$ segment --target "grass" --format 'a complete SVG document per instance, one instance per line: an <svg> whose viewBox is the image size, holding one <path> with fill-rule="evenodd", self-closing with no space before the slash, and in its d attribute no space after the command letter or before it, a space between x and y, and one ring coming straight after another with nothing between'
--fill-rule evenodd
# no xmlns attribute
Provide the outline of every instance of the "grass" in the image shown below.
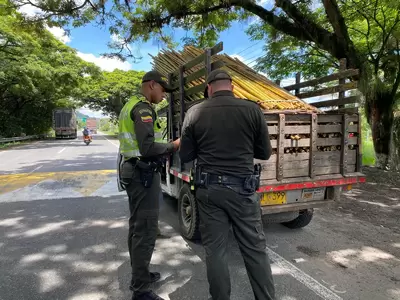
<svg viewBox="0 0 400 300"><path fill-rule="evenodd" d="M1 150L13 147L14 146L20 145L23 143L18 141L16 142L12 142L8 143L0 144L0 150Z"/></svg>
<svg viewBox="0 0 400 300"><path fill-rule="evenodd" d="M375 165L375 153L373 144L372 140L367 140L363 139L362 148L362 164L367 166L371 166Z"/></svg>

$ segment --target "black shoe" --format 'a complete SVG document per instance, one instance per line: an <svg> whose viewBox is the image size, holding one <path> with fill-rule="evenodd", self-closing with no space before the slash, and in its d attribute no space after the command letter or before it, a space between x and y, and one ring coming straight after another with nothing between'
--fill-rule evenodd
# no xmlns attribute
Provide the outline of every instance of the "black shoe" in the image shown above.
<svg viewBox="0 0 400 300"><path fill-rule="evenodd" d="M160 280L161 276L159 272L150 272L150 283L152 283L156 282ZM131 285L129 287L130 290L133 291L133 282L131 282Z"/></svg>
<svg viewBox="0 0 400 300"><path fill-rule="evenodd" d="M147 292L136 293L132 296L132 300L165 300L157 295L152 291L145 291Z"/></svg>

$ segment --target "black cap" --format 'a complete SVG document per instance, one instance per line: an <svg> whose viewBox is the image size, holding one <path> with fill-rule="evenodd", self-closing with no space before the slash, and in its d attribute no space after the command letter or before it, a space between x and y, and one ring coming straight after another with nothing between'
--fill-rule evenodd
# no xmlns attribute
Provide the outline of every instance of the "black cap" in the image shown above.
<svg viewBox="0 0 400 300"><path fill-rule="evenodd" d="M217 69L209 73L206 80L206 85L204 93L204 97L206 98L208 97L207 84L209 84L215 81L222 80L228 80L232 81L232 79L228 72L224 70L220 69Z"/></svg>
<svg viewBox="0 0 400 300"><path fill-rule="evenodd" d="M177 90L177 88L173 88L167 83L167 79L160 73L156 71L149 71L144 75L142 79L142 83L150 81L154 81L158 83L163 87L166 92L171 92Z"/></svg>

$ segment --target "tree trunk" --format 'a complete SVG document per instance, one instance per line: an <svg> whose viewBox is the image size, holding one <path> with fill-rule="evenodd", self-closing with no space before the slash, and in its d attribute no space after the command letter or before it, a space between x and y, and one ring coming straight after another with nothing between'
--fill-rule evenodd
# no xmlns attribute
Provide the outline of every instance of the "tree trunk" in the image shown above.
<svg viewBox="0 0 400 300"><path fill-rule="evenodd" d="M376 157L376 167L384 169L388 168L389 162L389 158L391 142L391 134L393 122L393 100L391 94L387 92L376 92L374 100L367 102L367 116L369 123L371 127L372 135Z"/></svg>
<svg viewBox="0 0 400 300"><path fill-rule="evenodd" d="M393 123L391 134L391 141L390 148L389 165L391 170L400 171L400 112L398 112L394 114L394 118Z"/></svg>

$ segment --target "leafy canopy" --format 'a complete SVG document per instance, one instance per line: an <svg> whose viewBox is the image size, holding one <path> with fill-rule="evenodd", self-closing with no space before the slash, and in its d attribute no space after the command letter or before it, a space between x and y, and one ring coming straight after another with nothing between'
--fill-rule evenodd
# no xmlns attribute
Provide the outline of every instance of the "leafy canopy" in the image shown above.
<svg viewBox="0 0 400 300"><path fill-rule="evenodd" d="M97 67L80 59L74 50L58 41L55 37L40 24L26 24L20 14L11 8L7 8L5 0L0 0L0 135L7 136L26 134L36 134L46 132L51 126L53 109L58 106L74 107L76 103L73 99L86 75L94 75L99 72Z"/></svg>
<svg viewBox="0 0 400 300"><path fill-rule="evenodd" d="M87 105L92 109L97 110L101 110L115 120L123 106L127 101L133 97L138 97L139 95L141 80L145 72L140 72L131 70L127 71L122 71L117 69L112 72L102 72L101 76L97 77L89 77L85 78L85 82L82 86L80 90L79 98L82 103Z"/></svg>

